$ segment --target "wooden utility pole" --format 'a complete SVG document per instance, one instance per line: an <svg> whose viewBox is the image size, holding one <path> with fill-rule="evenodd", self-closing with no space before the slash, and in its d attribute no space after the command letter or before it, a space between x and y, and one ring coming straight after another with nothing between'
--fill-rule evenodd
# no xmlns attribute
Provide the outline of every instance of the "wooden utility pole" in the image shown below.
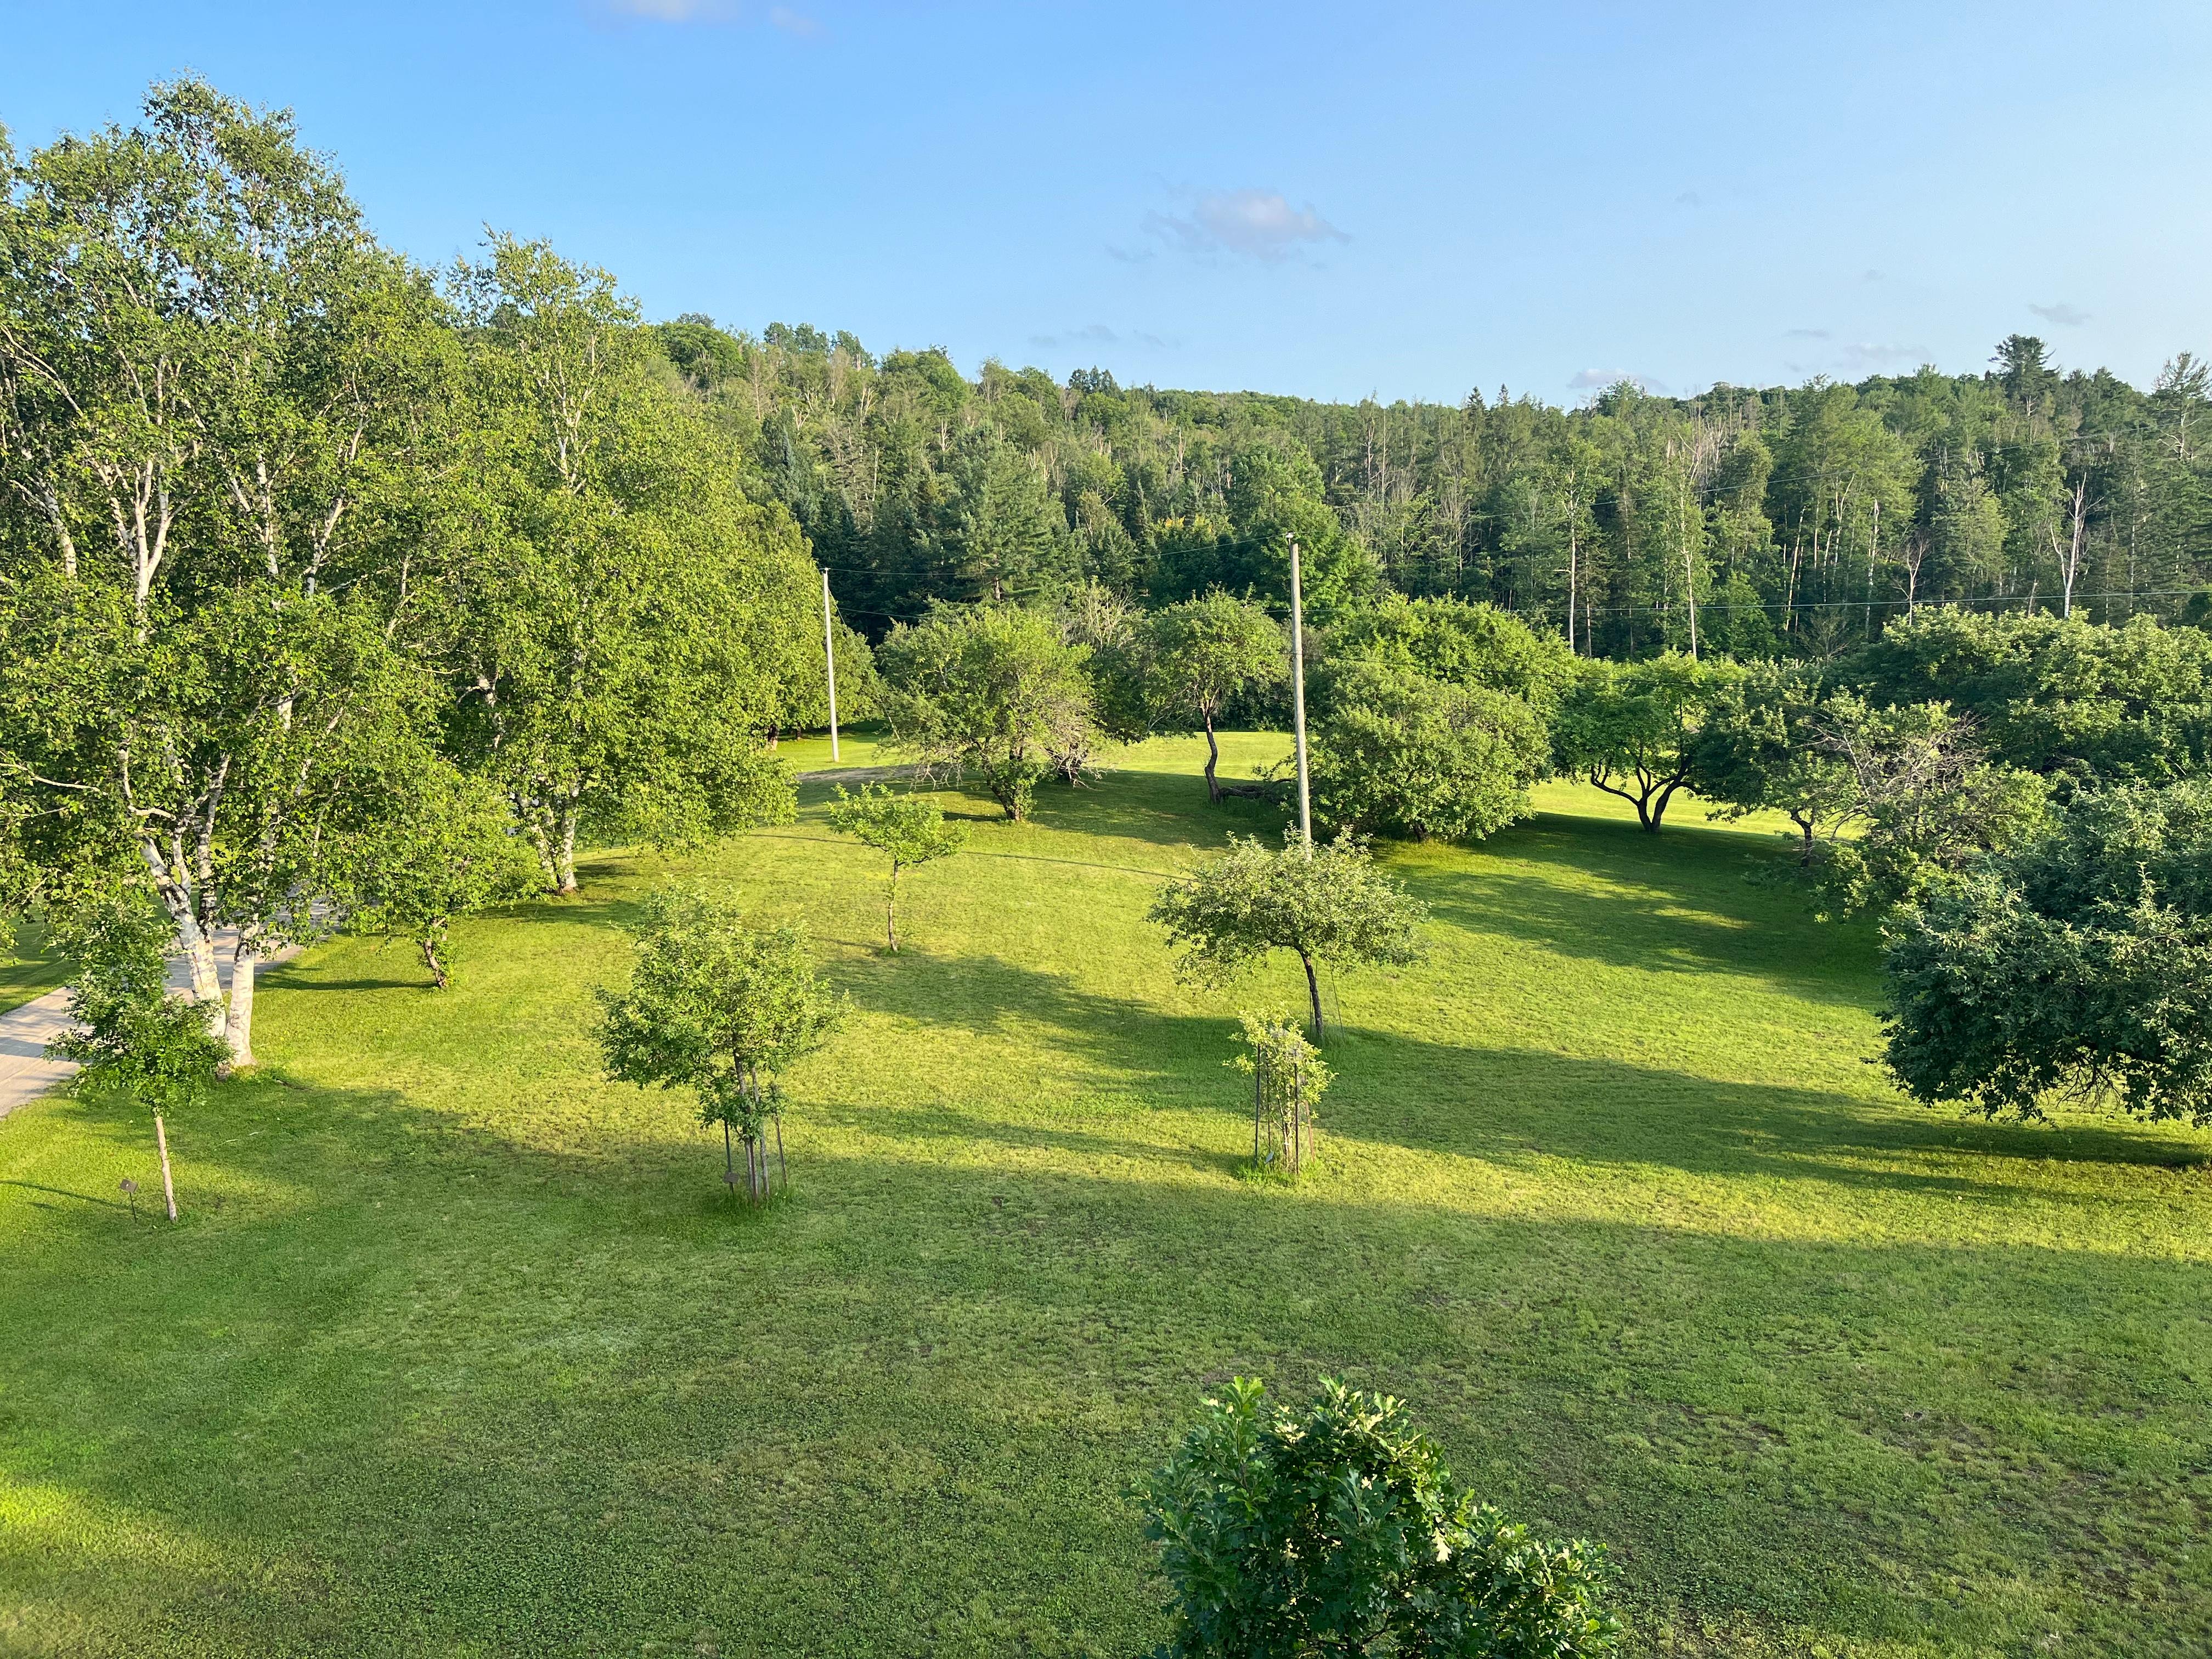
<svg viewBox="0 0 2212 1659"><path fill-rule="evenodd" d="M829 574L826 567L823 571L823 601L824 624L825 672L826 676L831 757L834 763L840 758L836 690L831 599Z"/></svg>
<svg viewBox="0 0 2212 1659"><path fill-rule="evenodd" d="M1294 536L1289 538L1291 618L1291 641L1296 762L1301 842L1310 856L1312 845L1306 718L1304 685L1303 621L1300 555Z"/></svg>

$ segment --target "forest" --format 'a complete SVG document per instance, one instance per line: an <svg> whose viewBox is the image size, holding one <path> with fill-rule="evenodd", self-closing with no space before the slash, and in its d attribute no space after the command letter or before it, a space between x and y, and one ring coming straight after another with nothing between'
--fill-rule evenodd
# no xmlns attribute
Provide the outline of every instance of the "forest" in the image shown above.
<svg viewBox="0 0 2212 1659"><path fill-rule="evenodd" d="M1105 368L1053 378L989 361L971 380L939 349L872 354L852 334L775 323L751 336L692 313L653 331L669 362L743 448L750 489L787 505L830 574L841 606L875 635L940 602L1035 594L1093 580L1135 604L1165 604L1217 587L1276 602L1285 597L1285 532L1301 536L1319 618L1382 589L1489 603L1569 640L1584 655L1632 658L1665 649L1824 658L1878 635L1886 622L1933 603L2118 622L2140 615L2196 622L2212 603L2212 471L2200 436L2212 401L2212 366L2178 349L2147 392L2104 370L2061 369L2040 338L2008 337L1984 370L1752 390L1720 384L1695 398L1657 398L1626 381L1570 410L1502 387L1455 405L1122 387Z"/></svg>

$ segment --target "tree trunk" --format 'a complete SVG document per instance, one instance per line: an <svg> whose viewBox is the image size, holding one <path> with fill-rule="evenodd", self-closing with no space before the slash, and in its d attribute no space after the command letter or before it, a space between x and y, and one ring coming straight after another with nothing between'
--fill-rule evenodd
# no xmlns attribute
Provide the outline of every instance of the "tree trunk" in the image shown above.
<svg viewBox="0 0 2212 1659"><path fill-rule="evenodd" d="M896 932L896 903L899 867L897 861L894 860L887 889L886 918L887 930L887 948L893 954L898 951Z"/></svg>
<svg viewBox="0 0 2212 1659"><path fill-rule="evenodd" d="M447 971L436 953L435 943L429 937L417 940L427 967L433 978L434 988L442 990L448 988L449 978Z"/></svg>
<svg viewBox="0 0 2212 1659"><path fill-rule="evenodd" d="M173 1224L178 1218L171 1165L163 1119L161 1114L155 1113L155 1118L167 1218Z"/></svg>
<svg viewBox="0 0 2212 1659"><path fill-rule="evenodd" d="M1205 732L1208 745L1208 757L1204 769L1211 804L1218 805L1222 798L1217 778L1218 748L1212 718L1209 714L1205 720Z"/></svg>
<svg viewBox="0 0 2212 1659"><path fill-rule="evenodd" d="M193 1002L207 1009L211 1034L223 1035L222 995L214 947L196 913L191 888L173 877L158 844L149 839L140 845L158 893L176 931L179 950L186 965Z"/></svg>
<svg viewBox="0 0 2212 1659"><path fill-rule="evenodd" d="M230 1050L229 1067L234 1071L252 1066L256 1062L251 1048L257 972L260 954L259 948L242 937L234 952L225 1037Z"/></svg>
<svg viewBox="0 0 2212 1659"><path fill-rule="evenodd" d="M558 893L565 896L575 893L578 890L574 863L574 845L577 829L578 811L573 804L563 809L560 817L556 868Z"/></svg>
<svg viewBox="0 0 2212 1659"><path fill-rule="evenodd" d="M1318 1045L1324 1035L1322 1010L1318 991L1317 979L1313 961L1301 951L1300 958L1308 984L1315 1041Z"/></svg>

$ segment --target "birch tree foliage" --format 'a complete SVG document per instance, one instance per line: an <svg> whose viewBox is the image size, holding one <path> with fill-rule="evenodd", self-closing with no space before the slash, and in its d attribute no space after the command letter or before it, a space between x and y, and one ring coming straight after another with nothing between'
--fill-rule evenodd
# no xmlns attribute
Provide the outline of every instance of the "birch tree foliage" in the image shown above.
<svg viewBox="0 0 2212 1659"><path fill-rule="evenodd" d="M287 116L253 112L189 79L155 88L140 125L60 141L9 169L0 216L0 459L8 486L3 624L12 648L0 672L0 772L33 809L38 857L51 889L80 872L136 872L171 916L198 1000L224 1020L210 933L228 922L243 935L228 1031L234 1059L249 1060L252 968L263 949L307 924L319 815L343 790L337 775L362 750L356 738L398 718L406 673L388 649L406 592L409 558L385 532L404 464L398 442L436 368L435 300L427 283L371 242L334 172L298 145Z"/></svg>
<svg viewBox="0 0 2212 1659"><path fill-rule="evenodd" d="M635 328L635 311L605 273L568 264L543 245L495 236L484 262L457 271L453 290L476 335L474 366L483 453L485 532L469 553L453 607L463 749L503 787L538 852L549 888L574 892L580 831L676 842L789 814L790 785L761 741L785 714L802 653L820 678L817 576L787 514L752 505L738 489L714 428L660 384Z"/></svg>

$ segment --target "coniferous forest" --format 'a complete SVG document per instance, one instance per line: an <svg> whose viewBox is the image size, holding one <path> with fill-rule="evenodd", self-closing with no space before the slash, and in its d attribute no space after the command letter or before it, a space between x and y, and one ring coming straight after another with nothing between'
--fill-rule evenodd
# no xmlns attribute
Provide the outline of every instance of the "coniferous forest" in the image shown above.
<svg viewBox="0 0 2212 1659"><path fill-rule="evenodd" d="M1984 370L1758 389L1719 385L1696 398L1656 398L1625 381L1571 410L1501 387L1450 405L1123 387L1103 368L1067 378L988 362L971 380L940 350L869 352L852 334L775 324L754 337L690 314L656 331L677 371L741 438L754 491L788 504L831 575L842 607L875 634L939 601L1024 595L1091 579L1131 600L1163 604L1218 587L1279 599L1285 588L1285 532L1299 534L1321 611L1380 587L1491 603L1565 635L1586 654L1626 658L1694 645L1742 655L1833 655L1923 604L2054 613L2115 623L2139 615L2195 622L2212 602L2212 470L2203 434L2212 403L2212 367L2179 349L2148 392L2103 371L2058 366L2040 338L2008 337Z"/></svg>

